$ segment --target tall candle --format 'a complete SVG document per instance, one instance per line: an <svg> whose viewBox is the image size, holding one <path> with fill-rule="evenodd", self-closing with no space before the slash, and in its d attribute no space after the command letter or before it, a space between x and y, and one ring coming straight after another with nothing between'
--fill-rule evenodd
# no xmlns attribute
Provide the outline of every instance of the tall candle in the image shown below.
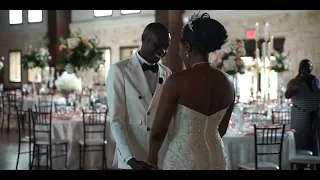
<svg viewBox="0 0 320 180"><path fill-rule="evenodd" d="M267 53L268 51L267 55L269 59L271 55L271 51L272 47L270 42L268 42L268 50Z"/></svg>
<svg viewBox="0 0 320 180"><path fill-rule="evenodd" d="M274 47L274 36L271 36L270 39L271 49L272 47L271 52L272 53L273 53Z"/></svg>
<svg viewBox="0 0 320 180"><path fill-rule="evenodd" d="M255 57L257 59L261 58L260 57L260 52L259 48L256 48Z"/></svg>
<svg viewBox="0 0 320 180"><path fill-rule="evenodd" d="M266 57L266 42L262 43L262 56L263 58Z"/></svg>
<svg viewBox="0 0 320 180"><path fill-rule="evenodd" d="M259 39L260 34L259 33L259 25L258 21L255 25L255 32L256 30L255 40L258 41Z"/></svg>
<svg viewBox="0 0 320 180"><path fill-rule="evenodd" d="M268 21L265 25L264 34L265 37L264 38L266 42L268 41L269 31L269 24Z"/></svg>

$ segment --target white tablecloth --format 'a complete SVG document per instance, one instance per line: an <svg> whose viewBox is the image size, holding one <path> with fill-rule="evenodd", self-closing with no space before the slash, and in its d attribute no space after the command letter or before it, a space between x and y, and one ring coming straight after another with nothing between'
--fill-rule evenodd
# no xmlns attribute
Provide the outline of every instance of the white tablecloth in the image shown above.
<svg viewBox="0 0 320 180"><path fill-rule="evenodd" d="M79 146L78 141L83 139L83 127L82 120L80 117L76 117L71 120L60 120L52 119L52 127L53 139L64 139L69 140L68 153L68 170L74 170L79 169ZM107 168L117 168L117 163L114 159L115 149L115 145L113 137L110 130L109 122L107 122L106 133L106 137L107 143L106 148ZM99 152L89 152L86 154L85 165L85 169L97 169L102 167L102 154ZM60 157L53 161L53 167L59 169L64 168L64 158Z"/></svg>
<svg viewBox="0 0 320 180"><path fill-rule="evenodd" d="M254 143L255 143L254 138L254 136L233 136L229 135L223 137L223 141L228 155L228 161L229 169L232 170L237 170L238 168L238 163L254 162L255 158ZM292 132L288 132L284 135L284 139L282 153L282 169L287 170L285 169L290 170L290 165L289 160L294 156L296 152L295 147L295 142L294 135ZM262 160L266 160L278 164L278 156L276 155L268 155Z"/></svg>
<svg viewBox="0 0 320 180"><path fill-rule="evenodd" d="M38 103L38 97L28 97L24 99L23 104L23 110L26 111L30 108L32 109L36 103L37 105ZM52 100L53 100L53 103L57 102L58 103L64 103L66 102L64 97L56 96L54 96ZM46 100L48 100L48 103L51 99L50 98Z"/></svg>
<svg viewBox="0 0 320 180"><path fill-rule="evenodd" d="M62 139L67 139L70 143L68 151L68 169L79 169L79 148L78 141L83 138L83 130L82 119L79 117L72 120L53 120L52 122L53 138ZM228 156L228 164L230 170L238 170L238 163L254 162L254 136L234 135L230 135L223 136L223 140ZM290 169L289 160L296 155L295 146L294 134L291 132L287 132L284 136L284 140L282 154L282 169ZM110 130L110 125L107 121L107 132L106 136L107 144L106 148L107 164L108 168L117 168L117 153L115 153L115 142ZM101 153L93 152L89 152L91 153L86 155L86 169L93 169L101 167L102 163L102 157ZM64 167L64 158L62 157L54 161L53 166L54 167L60 168ZM265 156L265 160L278 164L278 160L276 155L269 156Z"/></svg>

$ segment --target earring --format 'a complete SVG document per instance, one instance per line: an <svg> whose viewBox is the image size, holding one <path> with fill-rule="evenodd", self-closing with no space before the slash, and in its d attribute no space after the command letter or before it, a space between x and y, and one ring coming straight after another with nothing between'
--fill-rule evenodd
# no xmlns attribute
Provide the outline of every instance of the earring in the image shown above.
<svg viewBox="0 0 320 180"><path fill-rule="evenodd" d="M186 52L186 56L188 59L189 55L188 52Z"/></svg>

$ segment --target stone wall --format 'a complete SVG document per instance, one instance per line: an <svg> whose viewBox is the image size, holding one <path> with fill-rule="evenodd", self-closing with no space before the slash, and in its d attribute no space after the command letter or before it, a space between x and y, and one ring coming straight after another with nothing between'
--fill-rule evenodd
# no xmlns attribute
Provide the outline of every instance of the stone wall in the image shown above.
<svg viewBox="0 0 320 180"><path fill-rule="evenodd" d="M313 72L316 76L320 77L320 48L317 46L320 41L320 11L305 11L301 12L284 13L271 15L266 16L244 17L236 19L224 20L219 21L225 26L228 31L230 37L235 38L246 38L246 32L250 29L254 29L255 23L258 22L263 25L268 21L270 25L270 35L274 35L276 37L285 37L284 51L286 52L290 51L292 55L292 66L290 72L286 72L284 76L285 80L285 83L287 83L289 79L296 75L298 71L298 65L301 60L306 58L312 61L314 66L314 70ZM263 28L261 28L260 34L263 39Z"/></svg>
<svg viewBox="0 0 320 180"><path fill-rule="evenodd" d="M43 22L39 23L28 23L28 17L27 10L23 10L23 23L18 25L9 25L9 10L2 10L0 13L0 24L2 25L0 33L0 56L4 56L5 58L4 64L4 68L0 70L0 76L1 82L3 82L6 87L17 87L22 85L19 83L9 82L9 58L8 58L10 50L18 50L25 51L31 45L36 46L40 46L41 43L43 43L43 38L47 32L47 11L43 9ZM22 74L21 78L24 83L28 81L27 76L28 72L22 69Z"/></svg>

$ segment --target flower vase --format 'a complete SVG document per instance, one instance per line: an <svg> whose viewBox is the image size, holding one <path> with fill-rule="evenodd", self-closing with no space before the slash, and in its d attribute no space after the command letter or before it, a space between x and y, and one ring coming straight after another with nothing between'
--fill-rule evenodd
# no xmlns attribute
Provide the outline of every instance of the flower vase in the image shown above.
<svg viewBox="0 0 320 180"><path fill-rule="evenodd" d="M63 94L61 95L65 98L66 104L67 105L71 104L70 103L69 98L70 93L71 95L71 91L68 91L64 90L60 92Z"/></svg>
<svg viewBox="0 0 320 180"><path fill-rule="evenodd" d="M88 69L81 69L77 72L77 76L81 79L82 83L82 87L85 88L89 88L90 90L93 86L94 77L93 79L94 69L90 68Z"/></svg>

